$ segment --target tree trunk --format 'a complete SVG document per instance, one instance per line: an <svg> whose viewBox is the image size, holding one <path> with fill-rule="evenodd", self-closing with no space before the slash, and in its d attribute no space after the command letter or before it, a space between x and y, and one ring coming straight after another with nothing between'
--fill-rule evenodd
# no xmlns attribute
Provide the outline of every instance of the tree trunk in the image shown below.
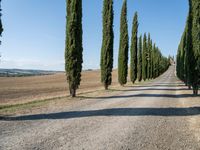
<svg viewBox="0 0 200 150"><path fill-rule="evenodd" d="M120 86L124 87L124 84L120 84Z"/></svg>
<svg viewBox="0 0 200 150"><path fill-rule="evenodd" d="M189 83L185 82L185 86L188 86L188 84Z"/></svg>
<svg viewBox="0 0 200 150"><path fill-rule="evenodd" d="M74 88L70 89L70 96L72 97L76 97L76 89L72 89Z"/></svg>
<svg viewBox="0 0 200 150"><path fill-rule="evenodd" d="M105 90L108 90L108 86L109 85L105 84L104 85Z"/></svg>
<svg viewBox="0 0 200 150"><path fill-rule="evenodd" d="M193 89L193 93L196 97L198 94L198 86L194 86Z"/></svg>
<svg viewBox="0 0 200 150"><path fill-rule="evenodd" d="M76 97L76 89L72 89L72 96L71 94L72 97Z"/></svg>
<svg viewBox="0 0 200 150"><path fill-rule="evenodd" d="M195 91L195 96L199 95L198 94L198 88L196 88Z"/></svg>

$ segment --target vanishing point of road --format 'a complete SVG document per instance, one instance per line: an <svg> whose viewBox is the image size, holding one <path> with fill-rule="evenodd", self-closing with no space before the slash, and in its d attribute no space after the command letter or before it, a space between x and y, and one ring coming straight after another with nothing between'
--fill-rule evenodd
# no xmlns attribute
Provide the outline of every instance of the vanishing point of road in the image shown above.
<svg viewBox="0 0 200 150"><path fill-rule="evenodd" d="M174 67L172 66L163 75L149 83L145 83L137 86L132 87L114 96L90 98L84 100L79 103L74 104L73 107L68 107L58 110L50 112L19 116L14 116L6 118L2 118L0 121L0 150L27 150L31 149L44 150L114 150L200 150L200 109L199 107L200 101L199 97L193 97L187 87L175 77Z"/></svg>

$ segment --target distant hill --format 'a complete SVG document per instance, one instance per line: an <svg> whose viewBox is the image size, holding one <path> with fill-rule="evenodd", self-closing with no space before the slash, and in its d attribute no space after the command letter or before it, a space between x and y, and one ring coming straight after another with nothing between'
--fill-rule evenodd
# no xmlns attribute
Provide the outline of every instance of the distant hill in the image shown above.
<svg viewBox="0 0 200 150"><path fill-rule="evenodd" d="M61 73L63 71L54 71L38 70L33 70L17 69L1 69L0 67L0 77L17 77L28 76L32 76L45 75L49 75L57 73Z"/></svg>

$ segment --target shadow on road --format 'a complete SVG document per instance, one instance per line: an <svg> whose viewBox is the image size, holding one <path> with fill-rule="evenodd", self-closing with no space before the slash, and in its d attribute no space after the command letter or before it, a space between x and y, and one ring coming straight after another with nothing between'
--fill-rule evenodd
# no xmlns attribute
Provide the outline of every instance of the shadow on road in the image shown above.
<svg viewBox="0 0 200 150"><path fill-rule="evenodd" d="M12 117L0 117L0 120L9 121L16 121L41 120L64 119L79 118L88 117L107 116L153 116L189 116L200 115L200 107L190 107L188 108L116 108L106 109L94 110L80 111L62 112L46 114L41 114L31 115Z"/></svg>
<svg viewBox="0 0 200 150"><path fill-rule="evenodd" d="M174 87L172 88L179 87L184 87L184 85L180 84L151 84L153 85L149 84L151 85L143 85L129 86L126 87L158 87L160 88L161 87ZM186 86L185 88L187 88Z"/></svg>
<svg viewBox="0 0 200 150"><path fill-rule="evenodd" d="M117 89L111 89L111 91L150 91L154 90L165 91L184 91L185 90L186 91L190 89L186 88L165 88L167 87L161 88L142 88L142 86L140 86L140 88L126 89L121 90Z"/></svg>
<svg viewBox="0 0 200 150"><path fill-rule="evenodd" d="M143 98L145 97L149 97L149 98L153 97L157 98L155 97L166 98L187 98L198 97L191 94L132 94L130 95L123 95L109 96L95 97L97 96L93 97L85 96L80 96L80 98L93 99L110 99L125 98L134 98L139 97Z"/></svg>

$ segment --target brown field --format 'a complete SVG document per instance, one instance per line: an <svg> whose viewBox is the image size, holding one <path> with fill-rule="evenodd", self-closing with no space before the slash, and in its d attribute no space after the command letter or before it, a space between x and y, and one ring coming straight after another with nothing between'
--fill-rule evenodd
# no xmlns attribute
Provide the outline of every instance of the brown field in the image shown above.
<svg viewBox="0 0 200 150"><path fill-rule="evenodd" d="M24 103L33 101L59 97L69 96L68 85L67 87L66 77L64 73L60 73L58 74L41 76L25 77L1 77L0 80L0 105L13 104ZM84 71L82 74L82 78L81 85L77 92L77 94L90 92L99 90L103 88L100 82L100 72L98 71ZM113 84L111 85L117 85L117 74L116 69L113 73Z"/></svg>

